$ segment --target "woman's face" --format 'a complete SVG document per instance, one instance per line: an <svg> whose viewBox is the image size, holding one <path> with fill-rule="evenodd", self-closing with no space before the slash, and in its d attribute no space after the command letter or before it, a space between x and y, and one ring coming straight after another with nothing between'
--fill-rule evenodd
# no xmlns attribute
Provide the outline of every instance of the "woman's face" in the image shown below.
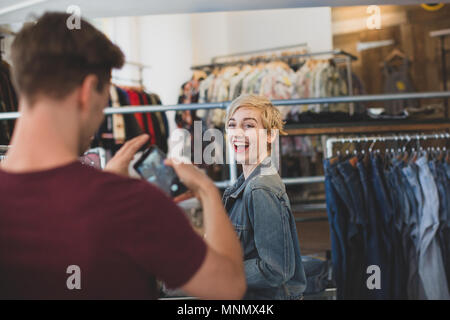
<svg viewBox="0 0 450 320"><path fill-rule="evenodd" d="M256 165L268 155L268 135L267 131L263 126L261 116L261 111L253 107L241 107L234 112L227 124L227 130L228 140L235 154L235 158L237 163L241 164Z"/></svg>

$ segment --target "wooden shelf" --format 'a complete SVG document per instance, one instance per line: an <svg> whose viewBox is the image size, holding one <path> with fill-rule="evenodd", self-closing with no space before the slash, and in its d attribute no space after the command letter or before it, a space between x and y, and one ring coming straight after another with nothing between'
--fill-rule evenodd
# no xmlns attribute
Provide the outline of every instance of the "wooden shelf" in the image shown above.
<svg viewBox="0 0 450 320"><path fill-rule="evenodd" d="M285 130L289 135L315 135L324 134L335 135L353 133L355 134L362 133L411 132L434 131L442 131L450 129L450 121L434 120L424 120L420 121L404 120L399 121L379 121L343 123L312 124L292 125L286 125Z"/></svg>

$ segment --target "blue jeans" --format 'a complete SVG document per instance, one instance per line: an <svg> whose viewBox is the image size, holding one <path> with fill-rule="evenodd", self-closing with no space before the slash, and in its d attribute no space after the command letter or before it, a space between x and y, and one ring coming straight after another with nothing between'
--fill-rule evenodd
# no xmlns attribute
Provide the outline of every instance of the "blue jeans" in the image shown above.
<svg viewBox="0 0 450 320"><path fill-rule="evenodd" d="M393 273L391 278L392 280L392 299L406 299L407 295L406 291L408 270L406 262L406 259L404 247L405 241L404 243L405 207L405 195L400 188L400 184L395 165L392 165L385 170L386 181L388 186L387 190L390 195L392 208L393 218L391 228L391 232L393 255L391 261Z"/></svg>
<svg viewBox="0 0 450 320"><path fill-rule="evenodd" d="M335 171L333 169L336 165L331 165L329 160L324 159L325 183L327 211L330 228L331 248L332 253L331 256L333 268L333 276L335 280L337 288L337 299L343 299L345 290L346 280L346 240L344 236L346 233L346 226L345 222L347 218L347 214L345 204L341 198L339 197L335 187L332 182L332 178Z"/></svg>
<svg viewBox="0 0 450 320"><path fill-rule="evenodd" d="M308 295L321 293L327 288L328 282L328 275L329 261L325 261L309 256L302 256L302 261L304 268L307 281L306 291L304 291L304 295Z"/></svg>
<svg viewBox="0 0 450 320"><path fill-rule="evenodd" d="M404 220L405 226L402 232L402 235L404 247L404 255L407 262L407 279L406 290L408 299L419 299L419 292L420 280L418 272L418 225L417 202L412 188L406 176L403 171L405 164L401 161L397 161L394 166L394 169L397 175L399 185L399 189L403 191L399 193L404 194L402 210L404 214Z"/></svg>
<svg viewBox="0 0 450 320"><path fill-rule="evenodd" d="M380 266L380 269L386 269L387 260L383 251L381 238L379 232L380 219L378 217L378 211L375 200L373 196L374 192L372 182L372 173L371 162L365 163L362 159L357 163L362 189L363 199L365 204L365 208L367 220L364 231L365 238L366 258L366 265L376 265ZM366 288L367 291L365 296L369 299L387 299L388 297L386 294L385 287L382 282L381 290L369 290ZM381 281L385 281L383 276Z"/></svg>
<svg viewBox="0 0 450 320"><path fill-rule="evenodd" d="M448 289L439 241L436 235L439 227L439 199L437 187L429 168L426 156L422 156L415 162L419 168L419 178L424 196L423 211L419 229L420 239L419 273L424 289L425 296L420 298L429 299L450 299L450 295Z"/></svg>
<svg viewBox="0 0 450 320"><path fill-rule="evenodd" d="M341 175L347 191L347 193L340 192L343 197L348 196L347 202L350 219L348 222L347 244L348 248L347 253L347 284L346 299L358 299L365 298L367 293L366 278L366 273L367 267L365 255L367 251L365 247L364 232L366 221L366 215L362 192L362 188L357 167L352 165L350 160L338 163L338 170Z"/></svg>
<svg viewBox="0 0 450 320"><path fill-rule="evenodd" d="M384 285L385 291L385 299L391 299L393 294L391 275L393 274L393 267L390 262L392 258L393 251L392 244L393 242L391 228L393 221L393 217L390 197L389 196L386 190L386 183L383 171L383 164L380 157L376 155L371 156L372 170L372 183L377 204L378 216L380 230L380 238L381 242L380 246L382 250L386 264L380 266L381 272L381 280L382 288Z"/></svg>
<svg viewBox="0 0 450 320"><path fill-rule="evenodd" d="M433 160L429 162L429 167L437 187L439 198L439 227L437 231L437 235L441 249L443 263L446 270L447 283L450 288L449 275L450 267L448 264L450 263L448 255L449 246L446 237L446 233L448 217L447 213L449 209L448 202L450 198L447 193L447 182L445 171L443 171L441 167L441 163Z"/></svg>
<svg viewBox="0 0 450 320"><path fill-rule="evenodd" d="M450 290L450 178L447 177L445 165L443 162L436 162L437 176L438 186L440 186L441 194L443 198L441 204L441 208L443 208L443 213L444 217L441 219L442 227L440 231L441 247L446 272L447 282Z"/></svg>

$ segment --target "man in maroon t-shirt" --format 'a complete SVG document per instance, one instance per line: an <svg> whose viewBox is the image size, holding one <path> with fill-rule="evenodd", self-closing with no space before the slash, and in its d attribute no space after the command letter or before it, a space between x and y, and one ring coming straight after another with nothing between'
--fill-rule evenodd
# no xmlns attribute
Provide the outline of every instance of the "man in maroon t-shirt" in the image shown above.
<svg viewBox="0 0 450 320"><path fill-rule="evenodd" d="M81 165L76 159L86 149L103 118L103 108L107 105L111 69L122 67L124 60L123 53L100 32L82 19L80 29L69 30L66 25L69 15L61 13L46 13L34 24L26 25L17 35L12 46L13 77L20 97L21 117L17 122L8 156L0 167L0 298L25 299L126 299L130 298L145 299L157 298L156 279L160 279L171 288L180 288L189 294L202 298L241 298L246 289L241 246L222 205L219 193L210 179L194 166L167 161L186 185L201 201L204 212L205 241L194 232L184 214L175 203L155 187L144 181L129 178L127 168L134 154L147 140L149 136L140 136L128 142L107 165L107 173Z"/></svg>

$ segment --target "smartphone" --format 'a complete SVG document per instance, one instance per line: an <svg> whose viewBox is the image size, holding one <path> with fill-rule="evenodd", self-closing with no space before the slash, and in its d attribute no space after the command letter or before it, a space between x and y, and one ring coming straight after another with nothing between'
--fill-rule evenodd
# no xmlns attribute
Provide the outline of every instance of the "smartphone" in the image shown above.
<svg viewBox="0 0 450 320"><path fill-rule="evenodd" d="M156 185L171 197L175 197L187 191L187 187L183 185L172 167L166 166L164 163L166 156L157 146L152 146L145 151L139 160L135 163L134 168L140 176L149 182Z"/></svg>

